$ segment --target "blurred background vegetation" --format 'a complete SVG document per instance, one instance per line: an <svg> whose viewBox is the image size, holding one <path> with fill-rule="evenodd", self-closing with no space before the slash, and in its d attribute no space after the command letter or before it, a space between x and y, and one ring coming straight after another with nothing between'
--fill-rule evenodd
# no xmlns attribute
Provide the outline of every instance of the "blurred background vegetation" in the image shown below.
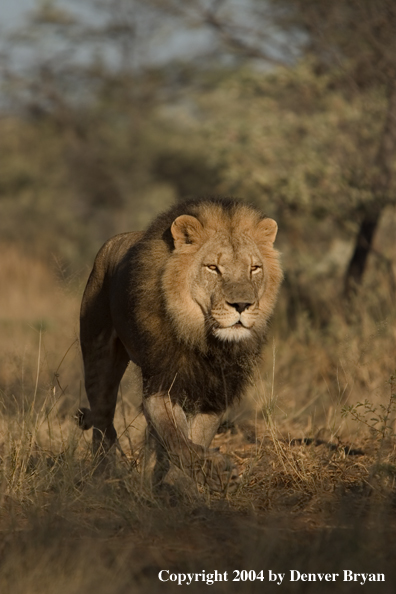
<svg viewBox="0 0 396 594"><path fill-rule="evenodd" d="M274 407L274 389L279 401L275 409L284 417L299 420L304 431L311 432L324 425L336 433L340 406L361 399L386 397L386 381L395 366L396 224L395 158L396 145L396 5L390 0L334 0L330 3L302 0L121 0L74 2L40 1L23 28L3 36L1 64L0 140L0 275L3 289L0 296L1 352L0 387L8 406L35 391L53 389L54 397L73 404L81 393L81 366L78 348L78 303L95 254L105 239L116 233L144 228L154 216L182 198L206 194L231 195L254 203L278 221L285 280L262 373L264 389L268 383L267 407Z"/></svg>

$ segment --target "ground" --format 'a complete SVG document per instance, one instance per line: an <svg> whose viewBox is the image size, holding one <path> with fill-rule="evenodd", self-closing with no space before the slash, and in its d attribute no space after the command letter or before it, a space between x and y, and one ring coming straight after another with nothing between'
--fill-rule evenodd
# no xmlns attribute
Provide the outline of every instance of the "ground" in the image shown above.
<svg viewBox="0 0 396 594"><path fill-rule="evenodd" d="M20 492L4 495L0 523L2 532L0 587L2 592L81 592L111 593L171 591L178 582L162 582L159 577L186 580L183 574L201 574L189 587L193 592L204 588L208 575L216 570L224 579L211 586L220 592L241 588L252 591L278 587L275 582L268 582L269 572L285 574L281 586L283 591L317 591L317 581L290 581L291 569L303 573L337 573L341 576L323 586L329 591L350 592L361 587L359 582L343 582L343 570L375 575L385 573L385 582L376 583L376 591L393 592L396 578L394 532L396 521L393 490L393 445L389 442L381 444L382 453L377 440L369 439L358 444L289 442L263 421L227 429L215 438L215 445L232 457L241 474L241 484L236 493L218 495L201 489L198 497L169 499L153 495L143 470L129 454L119 455L109 477L95 476L84 438L78 438L73 426L63 427L64 433L70 432L79 442L74 451L65 451L62 456L52 457L51 452L37 449L24 461L15 453L14 461L3 458L3 464L15 464L13 478L9 467L2 478L19 480ZM231 581L241 576L247 581Z"/></svg>

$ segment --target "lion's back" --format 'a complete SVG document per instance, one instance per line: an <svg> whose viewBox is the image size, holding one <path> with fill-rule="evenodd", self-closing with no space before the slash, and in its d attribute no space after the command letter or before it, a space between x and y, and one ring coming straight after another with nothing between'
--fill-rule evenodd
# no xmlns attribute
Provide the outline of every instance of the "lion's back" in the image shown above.
<svg viewBox="0 0 396 594"><path fill-rule="evenodd" d="M102 320L109 317L109 281L114 275L120 264L127 254L139 241L145 233L141 232L129 232L116 235L109 239L105 243L100 249L97 255L84 292L81 305L80 318L81 340L85 342L91 339L91 334L95 335L100 327Z"/></svg>

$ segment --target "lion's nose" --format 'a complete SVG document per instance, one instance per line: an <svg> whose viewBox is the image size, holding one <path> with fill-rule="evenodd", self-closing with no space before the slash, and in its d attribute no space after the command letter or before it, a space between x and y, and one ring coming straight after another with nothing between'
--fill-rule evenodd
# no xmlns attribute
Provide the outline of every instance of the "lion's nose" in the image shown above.
<svg viewBox="0 0 396 594"><path fill-rule="evenodd" d="M236 309L238 313L241 313L252 305L252 303L246 302L238 302L236 303L228 303L230 306Z"/></svg>

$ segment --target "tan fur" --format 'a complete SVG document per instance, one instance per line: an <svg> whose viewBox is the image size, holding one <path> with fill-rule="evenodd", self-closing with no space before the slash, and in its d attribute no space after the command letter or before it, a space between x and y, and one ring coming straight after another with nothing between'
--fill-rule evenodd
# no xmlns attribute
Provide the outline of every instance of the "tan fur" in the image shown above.
<svg viewBox="0 0 396 594"><path fill-rule="evenodd" d="M94 450L106 451L116 439L113 421L119 383L129 360L141 366L144 390L143 406L150 432L156 441L157 463L154 474L155 483L161 483L172 463L203 482L223 488L225 477L235 477L228 460L221 456L208 453L208 448L227 406L241 396L261 349L282 277L277 251L272 247L278 227L274 221L265 217L256 209L230 199L212 199L208 198L179 205L157 218L145 234L123 234L108 241L98 254L83 299L81 311L81 344L84 357L86 388L91 407L94 430ZM81 423L87 427L88 412Z"/></svg>

